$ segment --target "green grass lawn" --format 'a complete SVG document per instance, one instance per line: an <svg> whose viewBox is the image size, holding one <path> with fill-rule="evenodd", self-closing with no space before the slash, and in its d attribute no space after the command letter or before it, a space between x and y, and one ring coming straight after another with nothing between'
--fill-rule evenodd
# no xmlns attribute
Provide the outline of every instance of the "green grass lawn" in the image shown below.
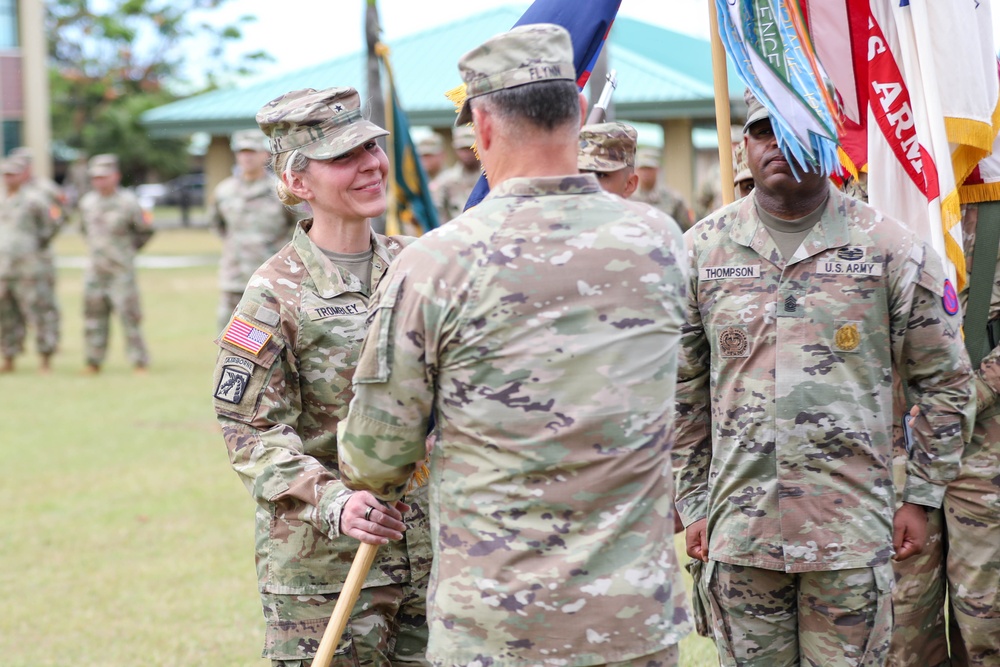
<svg viewBox="0 0 1000 667"><path fill-rule="evenodd" d="M215 354L216 267L138 271L145 315L144 328L152 359L148 376L135 376L126 360L117 322L113 325L111 350L103 372L97 377L82 376L81 269L61 269L59 276L63 336L52 375L39 375L33 351L19 358L17 373L0 377L0 419L5 472L0 497L7 513L0 536L0 663L5 667L204 667L267 666L259 657L263 633L253 560L253 504L230 466L211 406L211 375ZM202 255L218 253L219 242L206 230L178 229L158 232L143 254ZM708 667L717 663L711 641L691 636L682 643L683 667ZM69 231L59 237L56 248L60 256L83 254L81 238Z"/></svg>

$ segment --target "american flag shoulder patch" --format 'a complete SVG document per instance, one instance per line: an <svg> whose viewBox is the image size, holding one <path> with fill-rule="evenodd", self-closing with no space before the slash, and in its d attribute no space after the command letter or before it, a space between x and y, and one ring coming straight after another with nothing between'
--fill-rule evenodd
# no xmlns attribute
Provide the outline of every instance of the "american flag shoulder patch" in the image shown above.
<svg viewBox="0 0 1000 667"><path fill-rule="evenodd" d="M232 319L221 339L253 354L258 355L270 338L270 333L253 325L238 316Z"/></svg>

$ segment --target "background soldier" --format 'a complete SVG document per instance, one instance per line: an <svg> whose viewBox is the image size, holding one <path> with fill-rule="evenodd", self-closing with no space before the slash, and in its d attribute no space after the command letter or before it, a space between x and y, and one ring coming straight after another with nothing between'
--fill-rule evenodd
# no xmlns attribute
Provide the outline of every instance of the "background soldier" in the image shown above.
<svg viewBox="0 0 1000 667"><path fill-rule="evenodd" d="M141 310L134 260L135 253L146 244L153 234L153 229L146 221L137 199L132 192L119 187L121 177L116 156L108 153L91 157L88 169L93 189L82 197L79 204L82 229L89 249L89 260L84 279L84 313L86 372L95 374L99 372L107 351L111 310L115 311L121 320L128 358L138 374L145 372L149 361L147 350L140 328Z"/></svg>
<svg viewBox="0 0 1000 667"><path fill-rule="evenodd" d="M638 176L638 189L632 196L633 200L651 205L672 216L685 231L693 222L693 216L690 208L681 195L659 182L659 176L661 161L661 152L657 149L646 147L638 149L636 157L636 172Z"/></svg>
<svg viewBox="0 0 1000 667"><path fill-rule="evenodd" d="M433 180L441 171L444 165L444 161L445 157L443 140L440 134L433 132L431 134L419 140L417 146L419 157L428 179Z"/></svg>
<svg viewBox="0 0 1000 667"><path fill-rule="evenodd" d="M472 147L475 142L474 130L468 126L460 126L453 129L453 146L457 160L455 164L441 172L429 185L439 216L439 222L443 224L455 218L463 212L465 205L481 174L480 164Z"/></svg>
<svg viewBox="0 0 1000 667"><path fill-rule="evenodd" d="M60 315L56 293L56 272L55 257L50 242L38 254L40 282L37 296L38 300L39 326L45 339L55 341L56 348L60 339ZM49 207L49 216L56 221L56 234L67 221L68 213L67 199L61 188L51 179L36 177L33 173L33 153L28 147L19 147L12 150L10 156L23 162L24 168L23 176L24 180L23 187L35 190Z"/></svg>
<svg viewBox="0 0 1000 667"><path fill-rule="evenodd" d="M581 173L592 173L597 179L603 189L626 199L634 193L638 185L638 177L634 171L637 132L632 126L619 122L585 125L580 132L580 147L577 164Z"/></svg>
<svg viewBox="0 0 1000 667"><path fill-rule="evenodd" d="M14 358L22 352L28 325L36 331L36 349L40 356L40 366L42 373L50 371L50 361L58 343L58 326L51 326L52 311L48 297L46 262L42 256L57 231L59 216L38 190L24 186L27 179L27 163L23 158L9 157L0 162L6 190L6 198L0 201L0 349L4 358L0 372L14 371Z"/></svg>
<svg viewBox="0 0 1000 667"><path fill-rule="evenodd" d="M774 138L767 109L748 94L747 151L755 186L754 193L698 223L686 237L692 268L686 331L678 376L678 507L685 522L689 555L707 562L706 575L718 649L724 665L884 665L892 626L890 556L902 560L919 552L926 538L926 509L941 506L945 483L957 474L964 433L971 429L971 373L959 332L956 297L937 256L902 225L834 189L823 175L805 171L798 182ZM898 511L892 480L892 369L896 367L925 416L916 422L914 451Z"/></svg>
<svg viewBox="0 0 1000 667"><path fill-rule="evenodd" d="M275 189L277 181L266 169L270 154L265 136L257 129L240 130L232 135L230 145L236 160L238 173L225 179L216 188L209 222L224 241L220 263L220 285L221 295L218 313L218 329L224 328L242 296L248 281L255 270L289 241L296 216L278 200Z"/></svg>
<svg viewBox="0 0 1000 667"><path fill-rule="evenodd" d="M674 665L678 640L689 628L688 616L667 613L677 566L673 542L669 458L677 345L683 320L684 274L680 230L664 215L602 192L594 176L578 173L579 121L585 103L576 91L570 35L558 25L525 25L491 39L462 57L458 66L470 94L456 122L475 121L476 141L492 187L483 202L442 228L421 237L399 255L372 301L378 303L354 378L355 396L339 446L344 477L386 499L399 498L415 465L424 458L428 417L434 411L437 437L430 463L435 565L430 586L428 659L435 664Z"/></svg>

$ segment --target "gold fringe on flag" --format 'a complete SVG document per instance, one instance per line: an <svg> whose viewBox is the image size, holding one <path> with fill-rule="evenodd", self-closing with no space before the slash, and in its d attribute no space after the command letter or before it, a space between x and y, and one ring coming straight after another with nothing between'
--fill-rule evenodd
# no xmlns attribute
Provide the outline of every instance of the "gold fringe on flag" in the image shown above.
<svg viewBox="0 0 1000 667"><path fill-rule="evenodd" d="M1000 99L994 110L990 123L957 118L945 118L946 130L949 142L958 146L952 155L953 169L957 183L962 184L975 168L980 161L991 154L994 141L1000 132ZM963 195L962 201L967 201Z"/></svg>

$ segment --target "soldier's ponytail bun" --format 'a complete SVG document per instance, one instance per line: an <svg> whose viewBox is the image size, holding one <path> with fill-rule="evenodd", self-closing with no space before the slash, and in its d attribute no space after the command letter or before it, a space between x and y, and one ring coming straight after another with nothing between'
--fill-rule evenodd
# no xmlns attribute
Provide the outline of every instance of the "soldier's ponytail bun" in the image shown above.
<svg viewBox="0 0 1000 667"><path fill-rule="evenodd" d="M285 178L291 175L292 171L301 172L307 168L309 160L297 150L285 152L272 155L272 168L277 177L276 193L279 199L285 206L291 207L303 203L302 199L290 192L285 184Z"/></svg>

